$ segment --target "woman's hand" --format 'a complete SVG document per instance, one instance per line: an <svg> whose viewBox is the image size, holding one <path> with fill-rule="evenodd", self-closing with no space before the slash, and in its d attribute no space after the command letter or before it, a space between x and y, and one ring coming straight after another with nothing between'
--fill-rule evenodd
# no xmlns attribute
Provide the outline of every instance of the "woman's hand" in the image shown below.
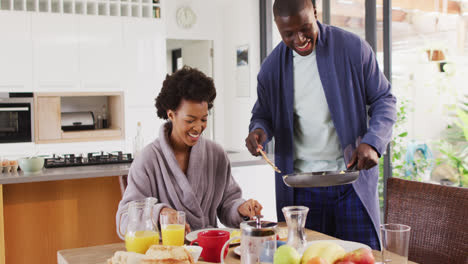
<svg viewBox="0 0 468 264"><path fill-rule="evenodd" d="M177 211L171 208L165 207L167 208L163 208L160 212L160 214L165 214L169 215L169 221L172 223L176 223L177 221ZM188 223L186 223L185 226L185 232L186 234L191 232L191 229Z"/></svg>
<svg viewBox="0 0 468 264"><path fill-rule="evenodd" d="M263 207L262 206L259 202L253 199L249 199L249 200L245 202L238 207L238 211L240 215L248 217L252 220L255 215L260 215Z"/></svg>

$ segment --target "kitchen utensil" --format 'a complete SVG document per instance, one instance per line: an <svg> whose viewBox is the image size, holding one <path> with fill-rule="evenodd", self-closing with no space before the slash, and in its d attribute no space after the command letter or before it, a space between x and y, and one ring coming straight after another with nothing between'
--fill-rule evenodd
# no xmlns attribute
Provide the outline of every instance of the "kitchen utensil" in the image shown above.
<svg viewBox="0 0 468 264"><path fill-rule="evenodd" d="M223 246L229 240L230 234L228 231L218 230L209 230L207 231L199 232L197 235L197 239L191 242L190 246L191 245L196 242L198 242L199 246L203 248L201 255L204 261L210 262L214 262L218 263L221 258L222 263L228 252L228 248ZM221 253L224 252L224 254Z"/></svg>
<svg viewBox="0 0 468 264"><path fill-rule="evenodd" d="M281 172L270 159L266 156L265 152L261 149L258 149L258 150L261 154L267 163L271 165L274 170L279 173L281 173Z"/></svg>
<svg viewBox="0 0 468 264"><path fill-rule="evenodd" d="M309 208L302 206L287 206L282 208L283 213L287 224L288 230L288 235L287 244L295 248L298 252L302 252L306 243L307 243L305 233L305 228L304 230L307 215Z"/></svg>
<svg viewBox="0 0 468 264"><path fill-rule="evenodd" d="M261 221L262 216L258 216L255 216L256 220L242 222L240 226L241 230L241 244L240 248L241 254L241 264L271 263L273 263L273 257L277 247L276 239L277 231L277 223L266 221ZM225 250L230 241L237 239L240 237L233 237L225 243L222 250ZM223 258L220 263L224 263Z"/></svg>
<svg viewBox="0 0 468 264"><path fill-rule="evenodd" d="M118 230L121 236L125 238L126 249L129 251L144 254L152 244L159 244L159 232L154 217L153 218L154 207L158 200L153 197L147 197L149 198L129 202L127 206L127 210L121 215ZM122 232L122 228L124 224L122 218L124 215L128 215L126 223L126 228L125 232Z"/></svg>
<svg viewBox="0 0 468 264"><path fill-rule="evenodd" d="M93 112L89 111L87 112L62 112L61 115L61 127L63 131L88 130L91 129L95 129L95 120Z"/></svg>
<svg viewBox="0 0 468 264"><path fill-rule="evenodd" d="M323 187L334 186L338 185L349 184L355 181L359 178L359 170L346 170L344 171L333 171L313 172L295 173L283 175L283 181L287 186L296 188L319 187Z"/></svg>

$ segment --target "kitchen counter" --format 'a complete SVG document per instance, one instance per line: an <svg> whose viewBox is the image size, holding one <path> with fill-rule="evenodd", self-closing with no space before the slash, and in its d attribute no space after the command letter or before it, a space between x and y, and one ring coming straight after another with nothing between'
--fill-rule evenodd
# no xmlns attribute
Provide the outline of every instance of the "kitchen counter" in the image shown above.
<svg viewBox="0 0 468 264"><path fill-rule="evenodd" d="M114 164L104 165L82 166L58 168L45 168L40 172L32 174L25 174L21 171L6 173L0 173L0 184L11 184L24 183L48 181L81 179L103 177L128 175L128 172L131 164L127 163L128 164ZM231 167L238 167L258 165L262 165L267 163L260 157L254 157L247 151L228 151L228 156L231 162ZM269 158L273 160L272 154Z"/></svg>

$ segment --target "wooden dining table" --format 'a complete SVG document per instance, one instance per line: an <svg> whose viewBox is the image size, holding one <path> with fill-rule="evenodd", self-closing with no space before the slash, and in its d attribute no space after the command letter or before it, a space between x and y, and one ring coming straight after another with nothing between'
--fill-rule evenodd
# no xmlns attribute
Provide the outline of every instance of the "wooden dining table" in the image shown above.
<svg viewBox="0 0 468 264"><path fill-rule="evenodd" d="M83 248L69 249L61 250L57 252L58 264L107 264L107 259L111 258L116 251L125 251L125 243L116 243L114 244L110 244ZM307 241L322 240L336 240L336 238L314 231L306 229L306 235ZM231 247L225 261L228 264L240 264L240 257L233 252L235 247ZM392 258L392 264L401 264L405 263L402 257L395 255ZM377 263L381 260L381 251L373 250L373 254ZM199 260L197 264L204 264L211 263ZM407 264L416 264L416 263L408 260ZM280 228L285 228L284 224L280 224Z"/></svg>

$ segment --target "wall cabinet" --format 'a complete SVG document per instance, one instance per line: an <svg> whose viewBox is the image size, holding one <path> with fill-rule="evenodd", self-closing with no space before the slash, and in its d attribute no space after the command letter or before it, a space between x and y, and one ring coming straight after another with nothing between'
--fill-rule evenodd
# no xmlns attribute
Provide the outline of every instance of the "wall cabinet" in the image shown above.
<svg viewBox="0 0 468 264"><path fill-rule="evenodd" d="M35 128L36 142L47 141L53 141L61 139L61 131L60 127L61 119L60 96L35 96L35 111L36 115Z"/></svg>
<svg viewBox="0 0 468 264"><path fill-rule="evenodd" d="M0 92L28 92L32 91L32 51L31 34L30 36L31 21L30 16L26 14L18 14L14 12L10 12L0 11L0 34L1 38L0 43L0 71L1 75L0 82Z"/></svg>
<svg viewBox="0 0 468 264"><path fill-rule="evenodd" d="M90 91L121 90L122 68L123 65L122 60L122 24L120 18L105 18L97 17L83 16L79 18L79 68L81 89L85 91Z"/></svg>
<svg viewBox="0 0 468 264"><path fill-rule="evenodd" d="M78 17L74 16L63 16L51 14L44 14L38 13L32 15L32 31L33 49L34 81L35 91L76 91L79 89L78 82L79 71L78 66L79 61L78 54Z"/></svg>
<svg viewBox="0 0 468 264"><path fill-rule="evenodd" d="M79 92L75 93L34 93L35 113L35 143L54 143L73 142L94 141L117 140L123 139L125 134L124 109L124 102L123 93L119 92L108 92L90 93ZM61 122L62 102L64 97L74 97L79 98L92 96L105 97L108 113L109 127L104 129L99 129L75 131L63 131L61 128Z"/></svg>
<svg viewBox="0 0 468 264"><path fill-rule="evenodd" d="M158 94L166 73L166 41L164 31L165 31L164 24L153 21L140 21L132 19L128 19L123 23L124 44L124 57L125 65L124 70L127 78L124 83L126 92L126 98L128 106L133 107L154 107L154 99Z"/></svg>

